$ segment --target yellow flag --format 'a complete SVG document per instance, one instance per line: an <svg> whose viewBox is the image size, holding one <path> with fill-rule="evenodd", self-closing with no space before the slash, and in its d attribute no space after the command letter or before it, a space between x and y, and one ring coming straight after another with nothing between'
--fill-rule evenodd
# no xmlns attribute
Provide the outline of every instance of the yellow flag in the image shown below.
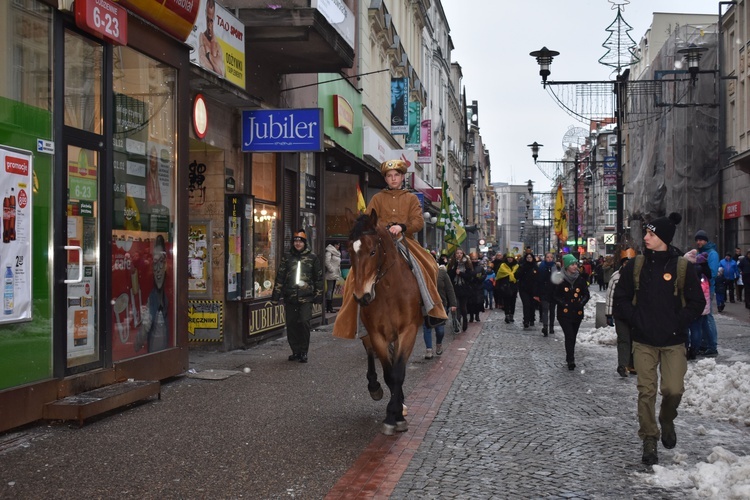
<svg viewBox="0 0 750 500"><path fill-rule="evenodd" d="M356 187L357 193L357 209L360 213L364 213L366 209L366 204L362 193L359 185L358 182Z"/></svg>
<svg viewBox="0 0 750 500"><path fill-rule="evenodd" d="M564 197L563 195L562 184L558 184L554 213L554 225L555 233L559 240L565 245L568 237L568 227L567 214Z"/></svg>

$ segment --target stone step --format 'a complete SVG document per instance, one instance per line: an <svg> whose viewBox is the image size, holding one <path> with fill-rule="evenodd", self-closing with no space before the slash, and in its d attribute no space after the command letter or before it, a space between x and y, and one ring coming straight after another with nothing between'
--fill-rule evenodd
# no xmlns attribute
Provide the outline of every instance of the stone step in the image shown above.
<svg viewBox="0 0 750 500"><path fill-rule="evenodd" d="M84 420L153 396L161 397L161 387L159 381L135 380L126 381L106 386L48 403L44 406L43 418L47 420L74 420L78 422L79 426L83 426Z"/></svg>

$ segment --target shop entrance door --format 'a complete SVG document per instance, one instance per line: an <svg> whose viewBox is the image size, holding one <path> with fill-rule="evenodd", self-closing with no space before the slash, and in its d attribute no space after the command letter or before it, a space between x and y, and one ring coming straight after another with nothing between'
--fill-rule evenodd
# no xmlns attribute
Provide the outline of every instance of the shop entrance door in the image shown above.
<svg viewBox="0 0 750 500"><path fill-rule="evenodd" d="M106 164L104 147L106 143L103 110L106 106L105 47L97 41L70 29L65 29L64 34L63 127L60 154L63 159L61 181L64 190L61 194L64 201L64 217L56 219L63 223L55 229L65 236L56 240L63 243L64 252L58 252L55 261L65 269L58 276L63 275L59 296L64 295L63 315L65 319L64 376L103 367L106 340L103 320L111 309L106 302L103 283L107 281L107 269L104 263L102 238L104 222L102 215L102 166Z"/></svg>

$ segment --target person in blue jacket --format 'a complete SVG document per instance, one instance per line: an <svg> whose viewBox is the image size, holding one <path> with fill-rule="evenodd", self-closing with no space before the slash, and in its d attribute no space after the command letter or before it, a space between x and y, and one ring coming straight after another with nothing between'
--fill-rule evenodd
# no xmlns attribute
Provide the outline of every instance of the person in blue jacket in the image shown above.
<svg viewBox="0 0 750 500"><path fill-rule="evenodd" d="M710 241L706 231L702 230L698 230L694 237L698 254L704 258L711 272L710 282L711 302L710 312L706 317L704 325L706 326L703 335L703 345L699 353L710 357L714 357L718 355L718 333L713 313L718 311L718 305L716 301L715 284L715 279L718 273L719 263L719 255L716 249L716 245ZM702 260L698 258L698 263Z"/></svg>
<svg viewBox="0 0 750 500"><path fill-rule="evenodd" d="M723 271L726 287L730 303L735 303L735 283L738 277L738 272L737 263L733 258L731 253L726 253L725 258L721 260L719 264Z"/></svg>

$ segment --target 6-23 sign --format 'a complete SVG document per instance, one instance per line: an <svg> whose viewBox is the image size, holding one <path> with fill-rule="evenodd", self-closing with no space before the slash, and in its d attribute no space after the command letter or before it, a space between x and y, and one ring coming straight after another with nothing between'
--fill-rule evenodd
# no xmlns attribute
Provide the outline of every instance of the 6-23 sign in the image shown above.
<svg viewBox="0 0 750 500"><path fill-rule="evenodd" d="M76 0L75 4L75 13L76 25L80 28L100 38L103 38L115 44L123 45L127 45L127 25L128 15L125 9L109 0Z"/></svg>

